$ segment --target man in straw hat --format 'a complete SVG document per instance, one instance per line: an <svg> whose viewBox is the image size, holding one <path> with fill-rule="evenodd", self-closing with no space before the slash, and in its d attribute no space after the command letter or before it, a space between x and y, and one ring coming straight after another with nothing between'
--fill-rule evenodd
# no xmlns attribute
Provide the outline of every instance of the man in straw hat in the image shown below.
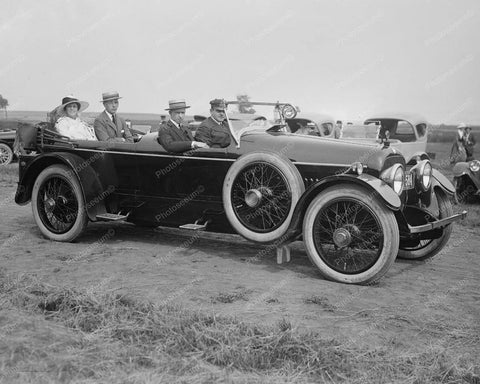
<svg viewBox="0 0 480 384"><path fill-rule="evenodd" d="M226 118L226 102L222 99L215 99L210 101L211 108L210 109L211 116L201 123L196 132L196 139L206 143L211 147L218 148L227 147L231 141L230 132Z"/></svg>
<svg viewBox="0 0 480 384"><path fill-rule="evenodd" d="M99 141L131 142L133 143L133 137L124 119L117 115L117 111L119 104L119 99L121 98L117 92L107 92L102 94L102 102L106 110L103 112L95 119L94 124L95 133Z"/></svg>
<svg viewBox="0 0 480 384"><path fill-rule="evenodd" d="M185 100L169 100L169 108L165 109L170 113L170 118L167 122L163 123L158 132L158 142L169 152L184 152L191 149L202 148L208 148L208 145L202 142L195 141L189 129L182 125L185 117L185 110L191 106L187 106Z"/></svg>

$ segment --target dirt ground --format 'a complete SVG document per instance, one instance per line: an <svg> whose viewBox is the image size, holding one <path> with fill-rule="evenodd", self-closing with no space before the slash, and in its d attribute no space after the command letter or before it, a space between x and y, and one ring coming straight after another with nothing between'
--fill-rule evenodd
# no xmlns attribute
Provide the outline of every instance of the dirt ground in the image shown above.
<svg viewBox="0 0 480 384"><path fill-rule="evenodd" d="M430 261L424 262L397 261L381 281L373 286L353 286L326 281L316 272L300 242L293 244L291 263L278 265L273 250L250 243L237 236L225 236L163 228L144 229L123 223L90 223L86 232L76 243L54 243L43 238L34 222L30 205L20 207L14 203L15 183L5 179L0 181L0 266L9 274L34 274L41 280L53 285L75 286L91 290L117 290L138 298L159 303L174 303L192 309L223 315L232 315L244 321L268 325L287 318L298 330L311 330L345 343L373 347L395 347L399 354L413 355L431 350L447 350L459 355L475 356L479 365L480 325L480 293L478 279L480 275L480 235L474 227L455 225L453 236L445 249Z"/></svg>

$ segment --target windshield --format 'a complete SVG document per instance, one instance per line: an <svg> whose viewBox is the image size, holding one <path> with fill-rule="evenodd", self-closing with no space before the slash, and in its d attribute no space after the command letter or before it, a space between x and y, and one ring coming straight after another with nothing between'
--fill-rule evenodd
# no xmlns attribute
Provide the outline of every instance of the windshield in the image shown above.
<svg viewBox="0 0 480 384"><path fill-rule="evenodd" d="M254 105L255 109L255 113L251 114L247 113L239 113L233 105L229 107L228 116L232 135L237 143L239 143L240 137L243 133L254 130L258 130L265 131L272 127L280 122L280 116L273 106Z"/></svg>

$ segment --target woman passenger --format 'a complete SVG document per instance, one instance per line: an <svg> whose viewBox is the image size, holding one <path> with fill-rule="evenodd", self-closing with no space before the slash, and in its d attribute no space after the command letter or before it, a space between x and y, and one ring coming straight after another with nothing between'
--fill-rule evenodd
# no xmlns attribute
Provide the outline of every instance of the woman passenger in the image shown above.
<svg viewBox="0 0 480 384"><path fill-rule="evenodd" d="M67 96L62 99L62 104L55 109L56 116L61 116L56 120L55 127L59 134L74 140L97 140L94 130L94 128L84 121L79 118L79 113L87 108L89 104L83 101L80 101L72 96Z"/></svg>

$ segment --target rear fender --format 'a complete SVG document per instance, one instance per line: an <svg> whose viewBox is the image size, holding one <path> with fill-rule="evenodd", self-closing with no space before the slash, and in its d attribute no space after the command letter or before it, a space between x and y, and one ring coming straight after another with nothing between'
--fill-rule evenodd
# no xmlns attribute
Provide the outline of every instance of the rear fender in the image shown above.
<svg viewBox="0 0 480 384"><path fill-rule="evenodd" d="M29 164L25 170L20 170L21 178L18 184L15 198L15 202L21 205L25 205L31 200L33 186L39 174L46 168L54 164L62 164L68 166L72 173L72 177L77 177L80 183L88 216L90 220L95 221L97 215L106 212L104 199L116 189L113 185L107 187L103 186L96 173L90 165L96 159L84 159L77 155L71 153L61 152L56 153L47 153L39 155Z"/></svg>
<svg viewBox="0 0 480 384"><path fill-rule="evenodd" d="M396 211L400 209L401 205L401 201L399 197L393 190L393 189L384 182L377 178L367 174L363 174L359 176L355 175L336 175L325 178L314 184L302 195L295 208L289 230L290 233L298 234L301 229L303 218L308 207L312 200L320 193L327 188L342 183L353 184L363 186L368 193L371 199L378 198L384 202L391 211Z"/></svg>

